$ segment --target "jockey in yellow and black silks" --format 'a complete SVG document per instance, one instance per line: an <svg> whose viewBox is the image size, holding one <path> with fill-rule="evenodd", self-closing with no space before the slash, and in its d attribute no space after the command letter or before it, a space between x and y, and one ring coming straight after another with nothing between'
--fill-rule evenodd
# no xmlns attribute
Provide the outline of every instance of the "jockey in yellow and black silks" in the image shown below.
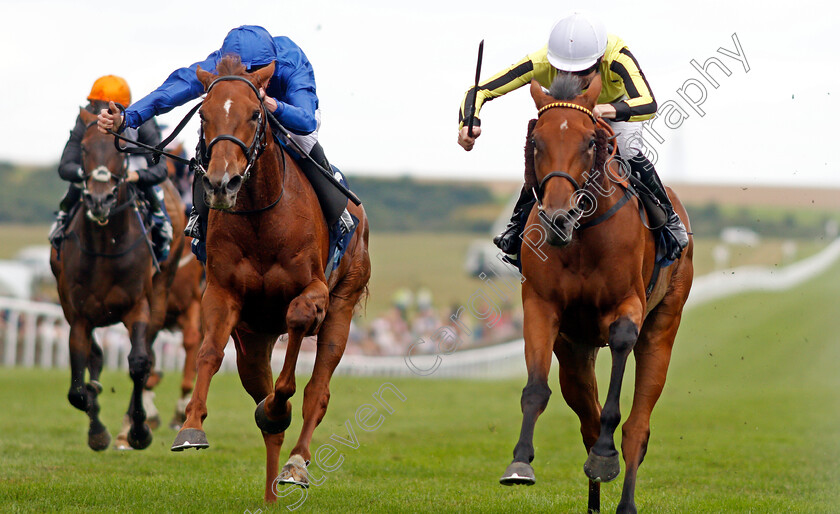
<svg viewBox="0 0 840 514"><path fill-rule="evenodd" d="M593 112L594 116L606 119L616 133L619 153L630 165L631 170L656 197L665 208L668 218L665 228L678 244L680 253L688 243L688 236L684 225L674 210L665 190L652 164L643 153L642 124L638 122L652 118L656 112L657 104L651 89L637 61L622 39L607 32L601 21L587 14L574 13L559 20L553 27L547 45L479 84L477 89L472 86L464 95L459 112L459 132L458 143L467 151L471 151L481 133L479 113L484 103L530 83L534 79L547 89L559 73L569 73L580 77L584 90L597 74L601 74L602 88ZM523 188L509 224L493 241L505 253L514 255L519 253L524 222L523 210L528 209L533 198L529 190ZM475 98L473 137L469 136L466 124Z"/></svg>

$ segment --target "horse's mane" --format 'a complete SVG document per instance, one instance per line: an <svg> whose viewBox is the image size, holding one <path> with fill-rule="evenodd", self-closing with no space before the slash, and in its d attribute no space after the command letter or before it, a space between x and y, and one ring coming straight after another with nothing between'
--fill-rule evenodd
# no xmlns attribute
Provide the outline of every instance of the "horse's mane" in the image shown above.
<svg viewBox="0 0 840 514"><path fill-rule="evenodd" d="M549 94L557 100L566 101L572 100L582 93L582 82L580 78L574 75L566 73L558 73L558 74L553 81L549 89Z"/></svg>
<svg viewBox="0 0 840 514"><path fill-rule="evenodd" d="M235 75L242 76L246 74L246 67L242 64L240 56L236 54L225 54L216 66L216 71L219 76L224 76Z"/></svg>

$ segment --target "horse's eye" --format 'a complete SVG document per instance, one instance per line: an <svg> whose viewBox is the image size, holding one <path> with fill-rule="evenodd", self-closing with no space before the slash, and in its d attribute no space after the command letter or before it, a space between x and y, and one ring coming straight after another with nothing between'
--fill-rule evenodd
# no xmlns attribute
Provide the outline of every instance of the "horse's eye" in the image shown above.
<svg viewBox="0 0 840 514"><path fill-rule="evenodd" d="M257 121L260 117L260 111L258 110L254 110L254 111L252 114L251 121Z"/></svg>
<svg viewBox="0 0 840 514"><path fill-rule="evenodd" d="M596 146L596 142L595 139L591 139L589 143L589 147L590 149L595 147Z"/></svg>

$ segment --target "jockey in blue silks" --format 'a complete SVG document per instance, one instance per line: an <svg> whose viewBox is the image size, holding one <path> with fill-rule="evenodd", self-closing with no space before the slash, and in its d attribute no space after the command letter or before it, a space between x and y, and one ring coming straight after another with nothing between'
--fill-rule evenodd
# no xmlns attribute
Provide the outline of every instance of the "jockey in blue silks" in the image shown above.
<svg viewBox="0 0 840 514"><path fill-rule="evenodd" d="M245 25L229 31L220 49L210 54L205 60L174 71L161 86L126 109L124 127L137 127L147 120L201 96L205 88L196 76L196 67L215 73L218 61L227 54L238 54L249 73L276 61L274 74L263 93L266 106L280 122L290 131L295 142L327 171L331 169L318 139L320 113L313 68L303 51L288 37L272 37L266 29L259 26ZM300 158L298 162L318 195L328 226L332 227L340 218L345 222L351 219L346 213L347 198L324 177L310 159ZM206 228L207 208L203 196L193 185L193 209L185 231L186 235L203 240ZM122 129L122 116L113 110L102 111L99 118L100 129ZM353 227L342 227L348 231Z"/></svg>

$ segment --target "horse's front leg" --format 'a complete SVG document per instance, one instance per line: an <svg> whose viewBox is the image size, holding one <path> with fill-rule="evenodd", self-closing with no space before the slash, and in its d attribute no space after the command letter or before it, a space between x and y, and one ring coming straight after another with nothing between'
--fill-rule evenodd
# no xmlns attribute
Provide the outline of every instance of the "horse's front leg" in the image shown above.
<svg viewBox="0 0 840 514"><path fill-rule="evenodd" d="M128 357L129 373L133 383L132 393L127 415L131 426L125 436L129 445L135 449L144 449L152 443L152 431L146 423L147 414L143 404L143 395L154 361L149 342L149 323L150 309L148 301L144 298L138 301L135 305L122 320L128 330L131 347Z"/></svg>
<svg viewBox="0 0 840 514"><path fill-rule="evenodd" d="M102 353L92 336L92 327L86 320L76 319L71 324L69 342L69 349L71 369L71 384L68 394L68 401L76 408L83 411L88 415L90 422L88 436L88 444L90 448L96 451L106 450L110 443L111 437L106 428L99 418L100 409L97 399L102 387L98 380L102 365ZM90 382L85 384L85 369L90 371Z"/></svg>
<svg viewBox="0 0 840 514"><path fill-rule="evenodd" d="M186 408L186 419L171 448L172 451L180 451L189 448L203 449L210 447L203 429L203 422L207 415L206 401L211 380L220 367L224 356L224 349L229 339L234 326L238 323L241 310L241 303L221 288L208 284L201 305L203 323L206 328L204 337L197 356L197 376L191 399Z"/></svg>
<svg viewBox="0 0 840 514"><path fill-rule="evenodd" d="M308 285L299 296L290 302L286 318L289 337L283 367L275 383L274 392L258 405L255 416L259 427L265 432L274 434L284 432L291 422L291 404L289 400L296 390L295 377L295 368L303 336L315 334L324 320L329 300L329 291L326 284L318 279ZM307 471L308 459L293 453L277 478L279 483L295 484L307 487L309 483Z"/></svg>
<svg viewBox="0 0 840 514"><path fill-rule="evenodd" d="M548 386L548 377L550 370L552 352L559 328L559 318L556 306L537 296L526 282L523 286L525 354L528 380L521 397L521 406L523 417L519 440L514 449L512 462L506 469L499 482L504 485L524 484L532 485L536 482L534 471L530 464L534 458L533 436L536 422L539 416L546 408L551 392Z"/></svg>
<svg viewBox="0 0 840 514"><path fill-rule="evenodd" d="M601 425L599 437L590 450L589 455L584 465L585 474L592 480L598 482L608 482L616 478L620 472L618 452L614 443L614 433L621 419L619 400L627 359L637 340L642 320L643 308L639 299L634 297L621 304L611 317L613 321L608 321L609 343L612 359L612 365L607 396L600 418Z"/></svg>
<svg viewBox="0 0 840 514"><path fill-rule="evenodd" d="M176 430L180 430L186 418L186 407L195 382L197 371L197 353L201 342L200 319L200 302L193 302L186 311L179 316L178 324L181 329L185 356L181 386L181 395L177 403L170 427Z"/></svg>

